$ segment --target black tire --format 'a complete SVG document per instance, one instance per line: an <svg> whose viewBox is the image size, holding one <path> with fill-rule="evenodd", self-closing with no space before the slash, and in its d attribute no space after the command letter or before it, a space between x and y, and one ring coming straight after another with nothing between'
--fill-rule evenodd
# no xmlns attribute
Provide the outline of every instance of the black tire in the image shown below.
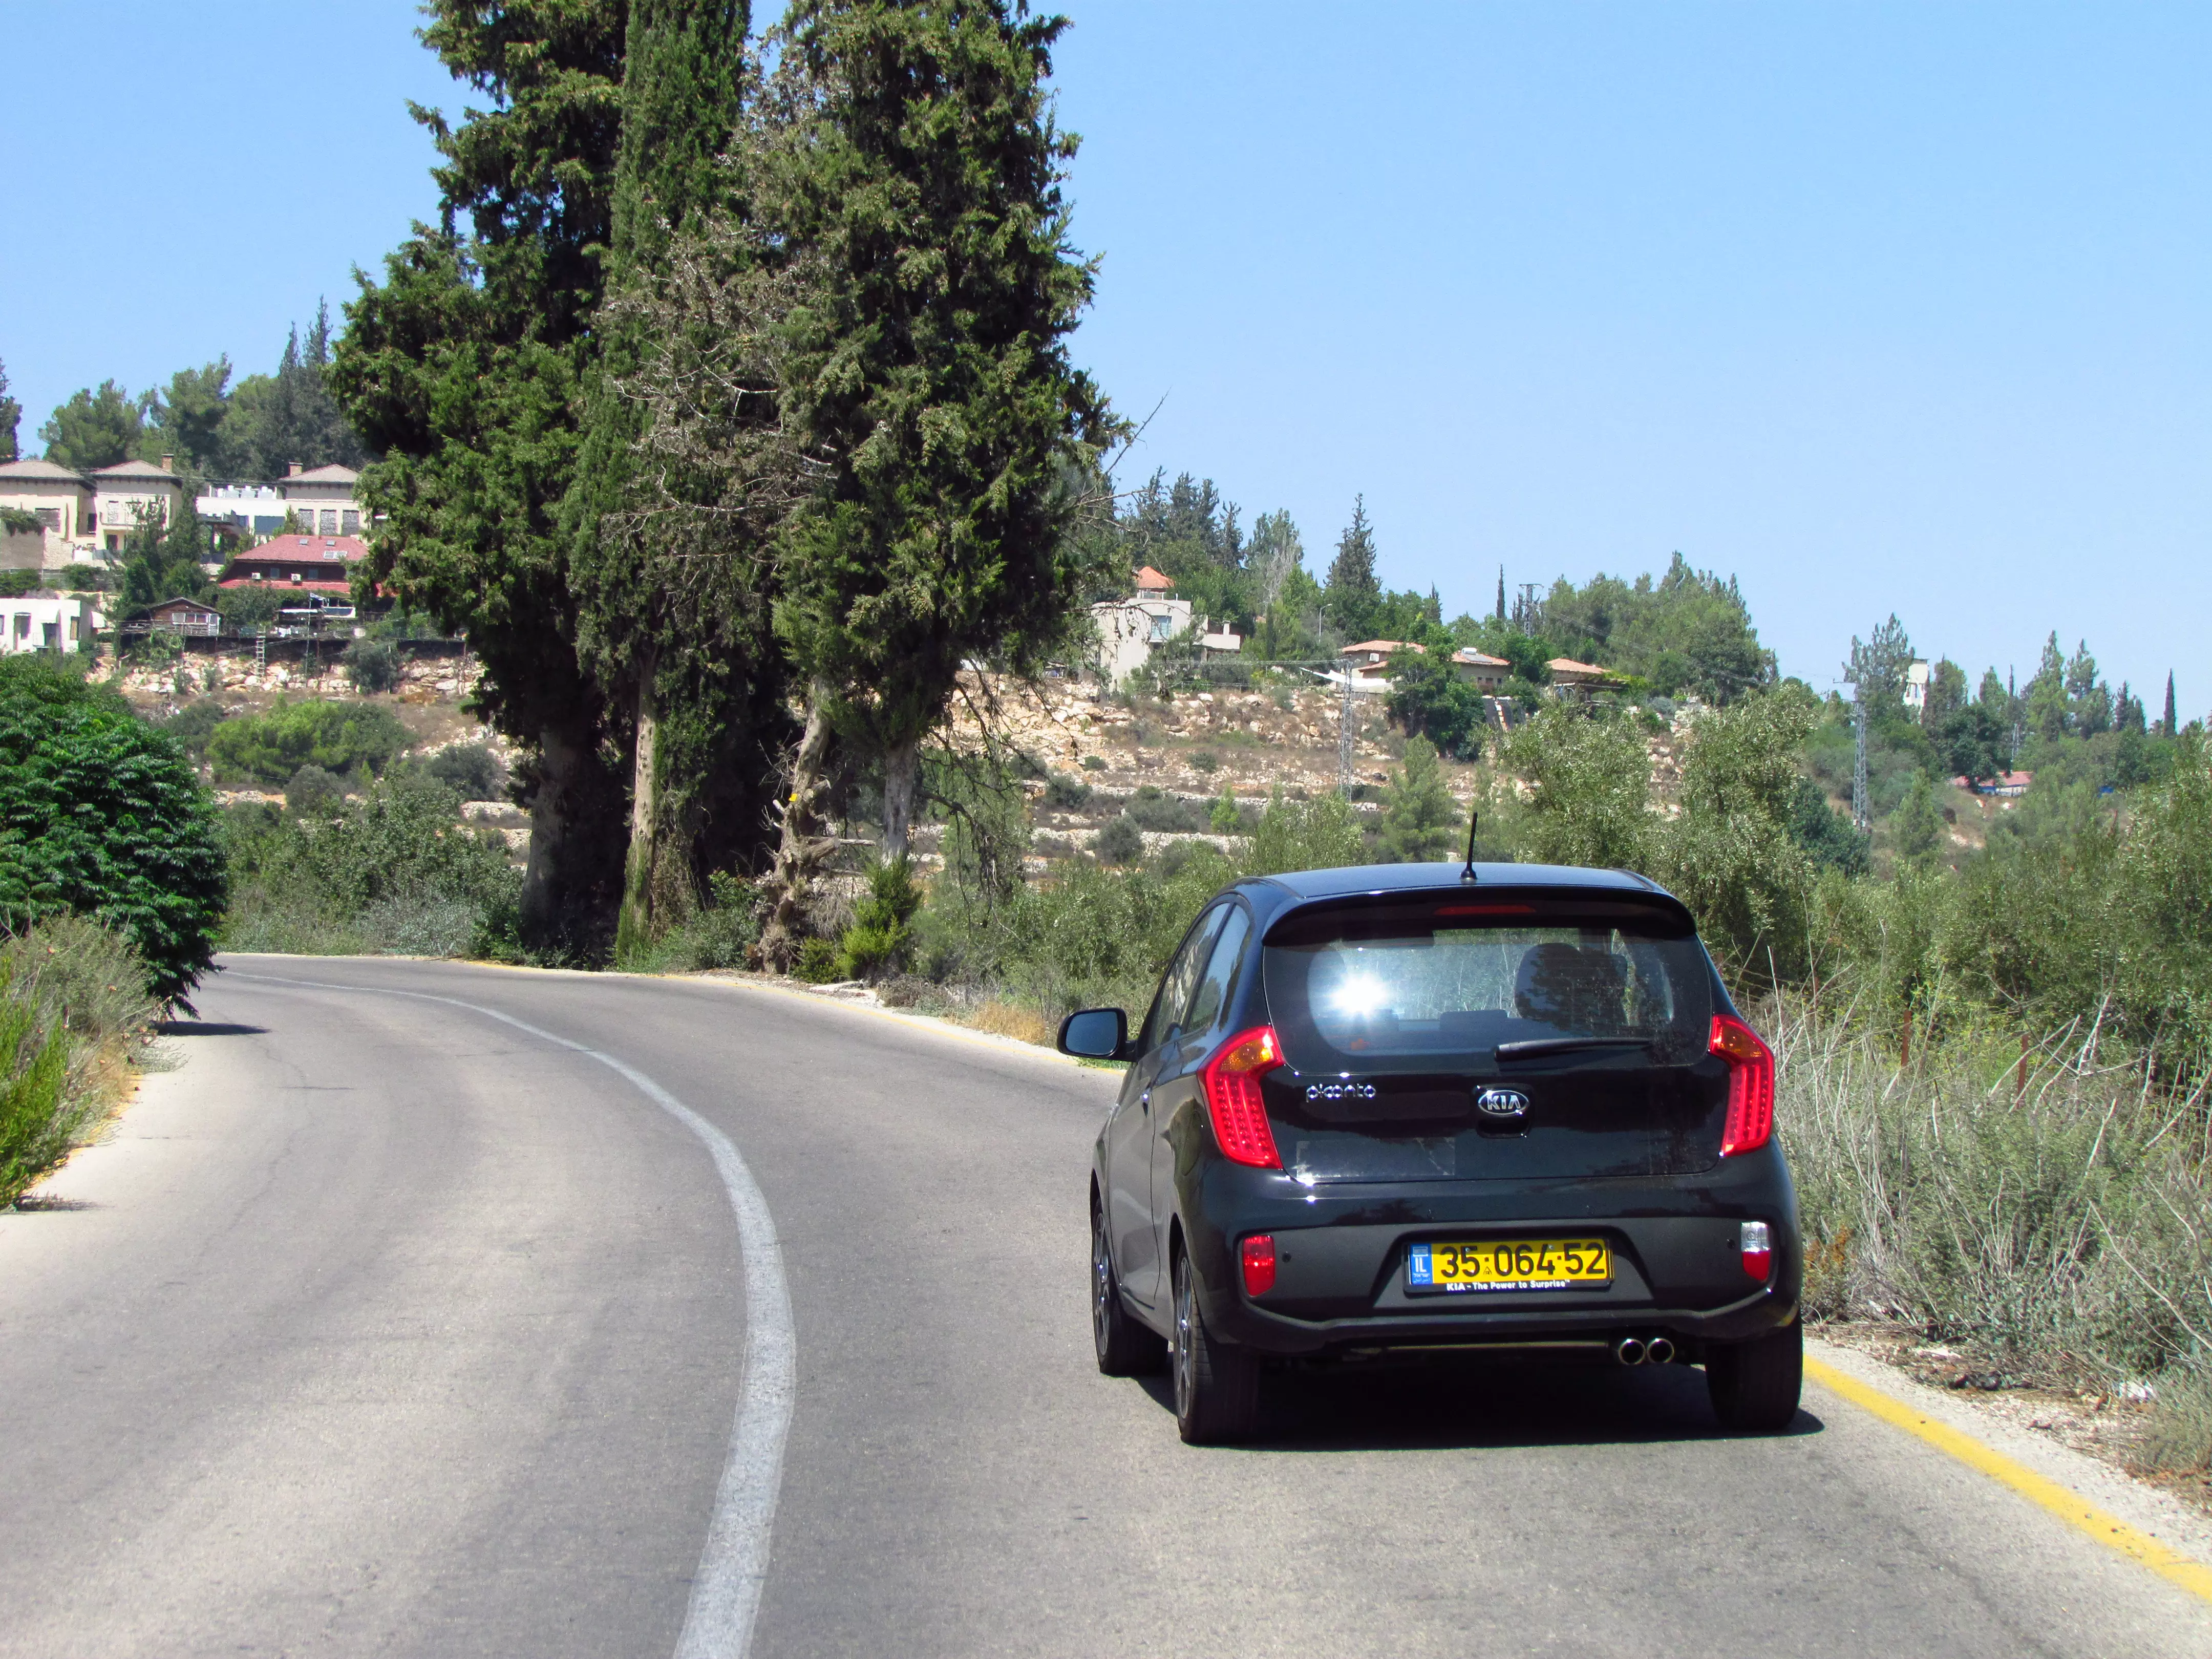
<svg viewBox="0 0 2212 1659"><path fill-rule="evenodd" d="M1165 1340L1138 1322L1124 1305L1112 1262L1103 1211L1095 1206L1092 1214L1091 1319L1098 1370L1110 1377L1156 1374L1164 1364L1167 1349Z"/></svg>
<svg viewBox="0 0 2212 1659"><path fill-rule="evenodd" d="M1229 1443L1249 1437L1255 1426L1258 1413L1259 1362L1250 1352L1221 1341L1206 1331L1194 1294L1194 1275L1187 1255L1178 1250L1174 1261L1173 1334L1169 1346L1178 1426L1183 1442L1193 1444Z"/></svg>
<svg viewBox="0 0 2212 1659"><path fill-rule="evenodd" d="M1802 1372L1802 1325L1794 1321L1790 1326L1743 1343L1710 1345L1705 1359L1709 1394L1717 1414L1724 1427L1737 1432L1771 1433L1784 1430L1793 1421L1799 1407Z"/></svg>

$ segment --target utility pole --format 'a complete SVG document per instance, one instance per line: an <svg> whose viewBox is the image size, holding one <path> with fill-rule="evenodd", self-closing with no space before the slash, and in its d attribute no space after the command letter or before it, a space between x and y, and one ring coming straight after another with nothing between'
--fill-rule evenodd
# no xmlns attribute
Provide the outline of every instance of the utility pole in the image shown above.
<svg viewBox="0 0 2212 1659"><path fill-rule="evenodd" d="M1354 737L1353 686L1354 668L1350 659L1344 659L1341 663L1343 677L1340 706L1339 752L1341 793L1348 801L1352 793Z"/></svg>
<svg viewBox="0 0 2212 1659"><path fill-rule="evenodd" d="M1855 751L1851 808L1854 826L1863 835L1870 830L1867 751L1867 708L1862 687L1855 681L1854 714Z"/></svg>

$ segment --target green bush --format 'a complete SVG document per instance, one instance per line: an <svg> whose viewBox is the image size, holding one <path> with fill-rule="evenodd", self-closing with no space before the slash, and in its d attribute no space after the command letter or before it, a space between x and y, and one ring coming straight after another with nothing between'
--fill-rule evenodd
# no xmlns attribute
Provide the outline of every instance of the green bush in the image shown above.
<svg viewBox="0 0 2212 1659"><path fill-rule="evenodd" d="M1261 875L1357 865L1366 861L1365 843L1358 816L1342 798L1331 793L1304 803L1285 799L1279 790L1261 816L1237 874Z"/></svg>
<svg viewBox="0 0 2212 1659"><path fill-rule="evenodd" d="M1242 815L1231 784L1224 781L1221 796L1213 803L1209 814L1209 826L1215 834L1237 834L1243 827Z"/></svg>
<svg viewBox="0 0 2212 1659"><path fill-rule="evenodd" d="M1143 832L1132 816L1126 811L1107 823L1091 840L1091 850L1102 862L1112 865L1130 865L1140 859L1144 852Z"/></svg>
<svg viewBox="0 0 2212 1659"><path fill-rule="evenodd" d="M1206 830L1209 821L1208 808L1179 796L1170 795L1154 786L1140 785L1125 808L1126 814L1139 830L1167 834L1198 833Z"/></svg>
<svg viewBox="0 0 2212 1659"><path fill-rule="evenodd" d="M424 771L453 789L463 800L497 800L506 784L506 770L488 744L458 744L439 751L425 763Z"/></svg>
<svg viewBox="0 0 2212 1659"><path fill-rule="evenodd" d="M846 978L873 978L902 970L907 964L912 945L911 923L922 902L922 893L914 881L907 859L876 862L868 872L868 894L856 907L854 923L846 930L840 945L840 974Z"/></svg>
<svg viewBox="0 0 2212 1659"><path fill-rule="evenodd" d="M287 599L287 591L264 582L255 582L237 587L221 589L214 601L224 621L234 629L255 630L274 625Z"/></svg>
<svg viewBox="0 0 2212 1659"><path fill-rule="evenodd" d="M207 744L215 728L230 716L219 702L211 697L201 697L185 706L164 723L161 728L177 739L196 763L204 759Z"/></svg>
<svg viewBox="0 0 2212 1659"><path fill-rule="evenodd" d="M363 695L390 692L401 679L402 659L396 646L387 641L365 637L352 641L341 654L341 661L354 690Z"/></svg>
<svg viewBox="0 0 2212 1659"><path fill-rule="evenodd" d="M1079 810L1088 804L1092 792L1090 786L1082 781L1054 772L1047 779L1044 803L1049 808L1063 811Z"/></svg>
<svg viewBox="0 0 2212 1659"><path fill-rule="evenodd" d="M793 976L804 983L832 984L842 977L839 950L836 942L814 936L803 941L799 959L793 969Z"/></svg>
<svg viewBox="0 0 2212 1659"><path fill-rule="evenodd" d="M477 954L519 902L520 877L508 860L504 837L458 823L452 792L425 779L385 783L324 822L240 814L232 820L231 842L238 891L223 932L226 948L332 954L390 952L434 956Z"/></svg>
<svg viewBox="0 0 2212 1659"><path fill-rule="evenodd" d="M280 702L264 714L226 720L210 734L206 751L218 780L258 782L277 787L288 782L303 765L312 763L336 775L360 769L378 775L411 742L409 732L389 710L380 706L331 701Z"/></svg>
<svg viewBox="0 0 2212 1659"><path fill-rule="evenodd" d="M1523 823L1528 853L1538 862L1604 868L1642 868L1649 857L1653 819L1647 805L1650 784L1650 757L1640 732L1627 720L1591 714L1566 703L1549 701L1510 737L1502 758L1532 787Z"/></svg>
<svg viewBox="0 0 2212 1659"><path fill-rule="evenodd" d="M1084 757L1081 763L1083 769L1089 771L1103 771L1107 769L1107 764L1103 758L1096 755Z"/></svg>
<svg viewBox="0 0 2212 1659"><path fill-rule="evenodd" d="M341 781L323 769L310 763L301 768L287 785L284 793L286 808L296 817L325 819L337 816L344 805L344 789Z"/></svg>
<svg viewBox="0 0 2212 1659"><path fill-rule="evenodd" d="M127 1045L151 1021L155 1010L144 988L145 969L123 938L83 918L59 914L0 944L0 1208L11 1204L31 1185L64 1160L112 1095Z"/></svg>
<svg viewBox="0 0 2212 1659"><path fill-rule="evenodd" d="M144 963L148 989L159 999L181 1000L210 963L226 890L224 861L213 806L179 744L136 718L112 689L88 683L71 666L27 653L0 660L0 923L18 930L58 910L94 917L128 937Z"/></svg>

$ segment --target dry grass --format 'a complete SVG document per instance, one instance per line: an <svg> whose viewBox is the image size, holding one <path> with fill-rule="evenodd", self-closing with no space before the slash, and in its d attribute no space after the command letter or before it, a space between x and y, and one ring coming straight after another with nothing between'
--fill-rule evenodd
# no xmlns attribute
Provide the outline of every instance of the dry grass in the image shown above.
<svg viewBox="0 0 2212 1659"><path fill-rule="evenodd" d="M953 1017L970 1027L1047 1048L1054 1046L1058 1033L1054 1025L1035 1010L994 999L985 1001L974 1009L958 1012Z"/></svg>

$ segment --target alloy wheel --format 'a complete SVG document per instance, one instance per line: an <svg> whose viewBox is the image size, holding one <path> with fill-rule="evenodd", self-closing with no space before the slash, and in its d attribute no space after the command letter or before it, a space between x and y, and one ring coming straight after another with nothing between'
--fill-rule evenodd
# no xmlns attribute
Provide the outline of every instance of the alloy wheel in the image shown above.
<svg viewBox="0 0 2212 1659"><path fill-rule="evenodd" d="M1177 1258L1174 1284L1174 1315L1170 1343L1172 1374L1177 1416L1188 1418L1193 1405L1192 1342L1194 1313L1191 1275L1187 1259Z"/></svg>

